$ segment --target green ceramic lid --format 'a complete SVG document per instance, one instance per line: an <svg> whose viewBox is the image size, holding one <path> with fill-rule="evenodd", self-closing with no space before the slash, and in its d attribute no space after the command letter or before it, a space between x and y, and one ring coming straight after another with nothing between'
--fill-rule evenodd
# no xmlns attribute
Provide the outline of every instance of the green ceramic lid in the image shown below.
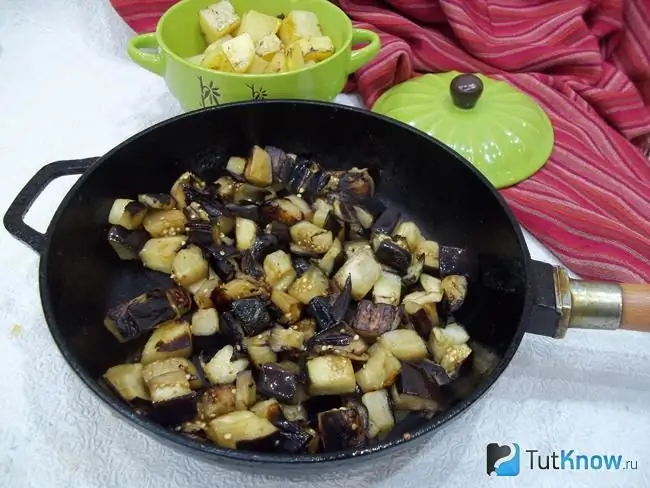
<svg viewBox="0 0 650 488"><path fill-rule="evenodd" d="M552 152L554 138L552 126L547 116L540 106L527 95L508 84L480 75L449 72L440 74L427 74L397 85L382 95L373 107L373 111L399 120L417 128L448 145L475 165L490 181L497 188L507 187L531 176L543 166Z"/></svg>

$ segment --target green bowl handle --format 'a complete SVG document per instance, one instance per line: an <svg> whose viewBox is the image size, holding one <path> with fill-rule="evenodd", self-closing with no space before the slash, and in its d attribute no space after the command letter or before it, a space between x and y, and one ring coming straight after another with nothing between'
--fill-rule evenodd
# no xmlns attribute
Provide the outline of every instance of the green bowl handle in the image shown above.
<svg viewBox="0 0 650 488"><path fill-rule="evenodd" d="M348 69L348 74L352 74L364 65L371 61L377 54L380 48L380 40L377 34L369 30L353 28L352 45L365 42L369 44L360 49L352 51L350 62Z"/></svg>
<svg viewBox="0 0 650 488"><path fill-rule="evenodd" d="M164 75L164 64L160 53L151 53L142 51L143 48L148 49L157 49L159 46L155 33L146 33L132 38L128 41L127 50L128 54L133 61L144 68L158 75Z"/></svg>

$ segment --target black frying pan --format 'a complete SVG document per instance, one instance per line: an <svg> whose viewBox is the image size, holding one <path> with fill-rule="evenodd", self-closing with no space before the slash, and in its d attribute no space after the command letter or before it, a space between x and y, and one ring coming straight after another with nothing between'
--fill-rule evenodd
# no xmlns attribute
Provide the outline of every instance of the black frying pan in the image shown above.
<svg viewBox="0 0 650 488"><path fill-rule="evenodd" d="M90 390L129 423L157 439L191 455L239 468L284 471L291 467L330 467L345 462L375 459L418 443L479 399L505 370L526 331L562 337L567 326L590 324L606 328L632 323L635 315L622 310L623 294L619 285L570 283L564 271L531 260L519 226L499 194L474 168L446 146L405 125L362 110L332 104L288 101L266 101L232 104L186 114L157 125L138 134L100 158L55 162L43 167L24 187L3 218L6 229L41 255L39 278L43 310L51 333L65 359ZM363 451L291 456L235 451L195 442L138 416L99 385L96 379L109 367L121 362L134 351L114 340L101 323L108 308L161 284L166 278L135 263L120 261L106 242L107 216L113 199L148 191L166 192L181 172L190 170L210 181L217 176L231 154L244 154L253 144L278 146L287 151L310 153L328 169L367 167L378 177L379 196L414 220L428 237L452 246L470 248L479 257L479 270L470 285L467 301L456 319L465 325L473 339L497 353L484 374L467 373L456 385L453 407L429 421L415 416L400 423L385 441ZM40 192L54 179L68 174L82 174L59 207L45 235L24 224L23 217ZM626 306L638 295L625 294Z"/></svg>

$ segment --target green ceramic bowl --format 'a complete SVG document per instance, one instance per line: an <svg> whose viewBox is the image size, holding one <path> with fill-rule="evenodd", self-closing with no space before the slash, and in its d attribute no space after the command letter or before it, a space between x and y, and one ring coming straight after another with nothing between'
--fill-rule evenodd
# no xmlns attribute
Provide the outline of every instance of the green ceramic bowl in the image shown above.
<svg viewBox="0 0 650 488"><path fill-rule="evenodd" d="M167 11L158 22L156 32L139 35L131 39L128 44L128 54L138 65L164 77L170 91L186 111L237 101L277 98L305 99L329 101L341 92L349 75L373 59L379 51L380 45L379 37L371 31L353 28L350 20L344 12L327 0L230 0L239 14L252 9L271 15L276 15L296 10L306 10L317 14L323 33L331 38L336 48L335 54L322 62L291 72L259 75L227 73L210 70L190 63L184 58L202 53L207 44L200 31L198 19L199 11L218 0L182 0ZM352 52L352 45L367 43L365 47Z"/></svg>

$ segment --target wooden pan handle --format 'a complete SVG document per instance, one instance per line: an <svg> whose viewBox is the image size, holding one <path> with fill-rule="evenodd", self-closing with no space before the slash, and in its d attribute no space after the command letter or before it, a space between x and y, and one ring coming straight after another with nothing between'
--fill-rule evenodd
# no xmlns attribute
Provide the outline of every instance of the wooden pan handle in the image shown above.
<svg viewBox="0 0 650 488"><path fill-rule="evenodd" d="M621 284L622 296L623 301L622 316L620 328L622 329L646 332L650 332L650 284Z"/></svg>

